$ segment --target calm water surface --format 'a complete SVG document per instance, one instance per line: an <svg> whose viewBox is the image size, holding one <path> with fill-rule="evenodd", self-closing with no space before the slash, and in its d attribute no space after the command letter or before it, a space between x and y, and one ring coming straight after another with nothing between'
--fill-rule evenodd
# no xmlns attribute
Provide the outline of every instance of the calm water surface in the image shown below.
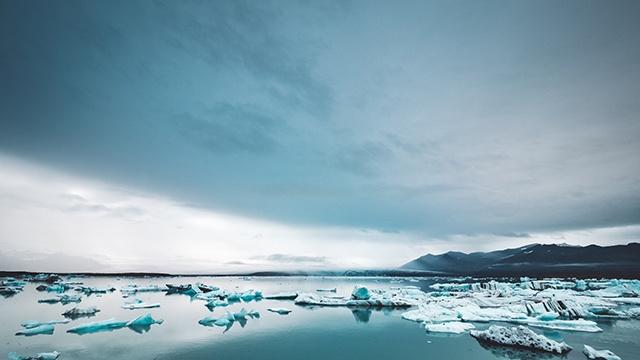
<svg viewBox="0 0 640 360"><path fill-rule="evenodd" d="M192 300L186 295L166 295L162 293L142 293L135 297L148 302L158 302L162 307L154 309L127 310L120 308L123 303L135 298L123 299L119 289L129 284L203 283L231 290L242 291L251 289L262 290L264 294L289 291L312 291L316 289L337 287L339 295L348 295L355 284L361 284L373 288L388 288L394 286L415 285L427 290L432 281L393 283L386 279L312 278L257 278L251 279L203 277L182 278L80 278L87 286L115 286L119 291L100 296L84 296L81 304L41 304L36 301L54 295L36 291L34 283L27 286L23 292L9 298L0 298L0 354L15 351L24 355L56 350L62 353L61 359L194 359L350 359L541 359L539 354L495 348L485 348L467 334L455 335L428 335L419 324L401 319L402 310L368 311L353 311L347 308L313 307L298 307L291 301L263 300L257 302L239 303L209 311L200 300ZM595 334L558 331L541 332L554 339L565 341L575 349L563 357L551 355L551 359L586 359L581 352L583 344L609 349L625 359L640 359L640 321L636 320L598 322L604 332ZM83 323L108 319L129 320L146 313L166 321L161 325L154 325L148 333L139 334L126 328L114 331L83 335L66 333L67 329ZM95 306L102 310L94 317L77 319L68 324L57 325L54 334L26 337L13 335L21 329L20 323L26 320L48 321L62 318L61 313L75 306L84 307ZM260 319L249 319L243 328L237 323L225 333L224 328L200 326L197 321L206 316L220 317L227 311L239 311L242 307L260 312ZM280 315L266 311L270 307L285 307L294 311L288 315ZM481 329L489 324L475 324Z"/></svg>

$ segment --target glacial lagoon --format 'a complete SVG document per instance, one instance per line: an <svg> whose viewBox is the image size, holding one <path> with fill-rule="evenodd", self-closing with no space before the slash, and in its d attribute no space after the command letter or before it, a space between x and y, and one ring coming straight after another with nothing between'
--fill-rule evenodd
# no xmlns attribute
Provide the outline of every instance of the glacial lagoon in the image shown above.
<svg viewBox="0 0 640 360"><path fill-rule="evenodd" d="M640 319L616 319L610 316L593 318L601 332L568 331L529 327L535 332L553 340L565 342L574 349L562 356L480 343L466 332L459 334L427 332L422 324L404 319L401 315L418 308L371 308L336 306L300 306L289 300L266 299L232 302L227 306L206 308L206 301L188 295L159 292L141 292L124 298L121 290L129 285L204 284L239 293L258 289L264 295L288 292L309 293L319 297L350 296L356 285L388 291L405 287L434 294L434 284L460 283L459 279L433 278L416 279L402 278L285 277L134 277L65 277L64 281L81 282L85 286L117 289L111 293L87 295L71 289L64 293L71 295L81 295L81 303L38 303L39 300L55 297L55 293L35 290L39 283L29 283L19 292L12 296L0 298L0 352L4 358L11 351L25 356L57 350L63 360L142 359L350 359L587 359L581 350L585 344L598 349L609 349L623 359L640 359ZM66 331L83 324L111 319L128 321L147 314L163 322L138 332L126 327L107 331L79 335ZM16 332L23 330L22 323L28 320L43 321L64 320L61 314L75 307L101 309L94 316L77 318L65 323L53 325L55 330L52 335L16 336ZM204 326L198 322L206 317L219 318L244 309L260 314L225 326ZM134 310L122 308L125 303L131 303L135 299L161 306ZM491 325L518 326L514 323L490 322L470 322L479 330L486 329ZM618 313L640 306L636 304L622 304L616 307ZM268 308L292 310L287 314L269 311ZM316 290L334 288L335 292L320 292ZM498 300L500 292L493 292Z"/></svg>

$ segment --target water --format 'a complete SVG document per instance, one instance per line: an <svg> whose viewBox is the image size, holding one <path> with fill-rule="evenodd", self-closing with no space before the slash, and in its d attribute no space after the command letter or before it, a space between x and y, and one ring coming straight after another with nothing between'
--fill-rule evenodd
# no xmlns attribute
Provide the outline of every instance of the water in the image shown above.
<svg viewBox="0 0 640 360"><path fill-rule="evenodd" d="M428 335L419 324L401 319L402 310L356 311L340 307L302 307L294 305L292 301L263 300L236 304L210 312L201 301L182 295L166 295L162 293L142 293L135 297L151 303L158 302L162 307L154 309L128 310L120 308L123 303L134 298L123 299L119 291L104 295L84 297L80 304L41 304L36 302L53 294L37 292L31 283L23 292L9 298L0 298L0 354L15 351L24 355L53 350L61 351L63 360L124 359L288 359L464 359L540 359L539 354L484 347L467 334L455 335ZM195 278L81 278L86 285L100 287L113 286L119 289L128 284L203 283L239 291L253 289L262 290L264 294L292 291L313 291L319 288L338 288L338 294L348 295L356 283L373 288L385 288L401 285L416 285L426 290L433 281L393 283L388 279L308 278L255 278L249 281L236 278L199 277ZM599 349L610 349L624 359L640 359L640 321L636 320L599 321L604 332L596 334L558 331L542 332L553 339L565 341L575 349L564 357L554 356L550 358L586 359L581 350L584 343ZM126 328L110 332L82 335L66 333L67 329L86 322L110 319L129 320L146 313L165 320L163 325L154 325L148 333L140 334ZM61 313L75 306L84 307L95 306L102 310L94 317L77 319L68 324L56 325L55 334L29 337L15 336L23 320L47 321L62 318ZM245 327L236 324L225 333L223 328L200 326L197 321L206 316L221 316L226 310L238 311L242 308L259 310L261 318L248 320ZM270 307L285 307L294 311L288 315L280 315L266 311ZM475 324L482 329L489 324Z"/></svg>

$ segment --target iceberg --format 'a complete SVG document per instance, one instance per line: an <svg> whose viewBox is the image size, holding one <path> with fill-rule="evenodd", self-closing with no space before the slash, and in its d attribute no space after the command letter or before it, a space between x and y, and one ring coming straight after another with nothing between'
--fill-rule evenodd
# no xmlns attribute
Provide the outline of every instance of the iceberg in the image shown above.
<svg viewBox="0 0 640 360"><path fill-rule="evenodd" d="M290 313L293 311L285 308L268 308L267 310L271 312L277 313L281 315L285 315Z"/></svg>
<svg viewBox="0 0 640 360"><path fill-rule="evenodd" d="M220 288L199 283L198 285L197 283L198 288L204 293L207 293L212 291L216 291L220 290Z"/></svg>
<svg viewBox="0 0 640 360"><path fill-rule="evenodd" d="M412 321L421 322L439 322L458 321L460 320L456 312L442 306L432 303L425 304L420 304L416 310L411 310L402 314L402 318Z"/></svg>
<svg viewBox="0 0 640 360"><path fill-rule="evenodd" d="M335 293L337 292L337 288L320 288L322 289L318 289L315 291L322 292L331 292Z"/></svg>
<svg viewBox="0 0 640 360"><path fill-rule="evenodd" d="M621 358L609 350L597 350L590 346L584 344L583 352L585 356L589 359L596 360L621 360Z"/></svg>
<svg viewBox="0 0 640 360"><path fill-rule="evenodd" d="M195 296L198 292L193 288L191 284L181 285L166 284L167 289L167 294L176 294L174 293L181 294L191 296Z"/></svg>
<svg viewBox="0 0 640 360"><path fill-rule="evenodd" d="M142 315L126 323L126 326L135 331L139 333L143 333L150 330L151 325L157 324L160 325L165 321L161 319L153 319L150 313L145 315Z"/></svg>
<svg viewBox="0 0 640 360"><path fill-rule="evenodd" d="M70 322L70 320L66 319L62 320L54 320L46 322L42 322L30 320L21 323L21 326L27 329L35 328L44 325L48 325L65 324Z"/></svg>
<svg viewBox="0 0 640 360"><path fill-rule="evenodd" d="M95 307L91 307L82 309L82 308L75 307L63 313L62 315L73 320L82 317L88 317L95 316L96 313L100 311L100 310Z"/></svg>
<svg viewBox="0 0 640 360"><path fill-rule="evenodd" d="M458 334L466 332L468 330L475 328L473 324L456 321L451 322L441 323L425 323L424 326L427 332L448 333Z"/></svg>
<svg viewBox="0 0 640 360"><path fill-rule="evenodd" d="M146 303L141 300L137 299L133 300L135 301L125 303L121 306L123 309L127 309L132 310L138 309L155 308L160 307L160 303Z"/></svg>
<svg viewBox="0 0 640 360"><path fill-rule="evenodd" d="M44 353L40 353L35 356L21 356L14 352L9 353L8 355L8 359L11 360L57 360L60 355L60 353L56 351L52 351L54 352Z"/></svg>
<svg viewBox="0 0 640 360"><path fill-rule="evenodd" d="M210 309L212 309L216 307L225 307L229 305L229 303L227 299L213 299L208 302L204 305Z"/></svg>
<svg viewBox="0 0 640 360"><path fill-rule="evenodd" d="M214 326L225 327L226 330L230 329L234 322L238 322L244 327L248 318L259 318L260 314L256 311L247 311L243 308L240 312L234 313L226 312L225 316L220 318L206 317L198 321L200 325L207 326Z"/></svg>
<svg viewBox="0 0 640 360"><path fill-rule="evenodd" d="M265 299L282 300L294 300L298 297L298 293L294 292L285 292L281 293L277 293L263 296Z"/></svg>
<svg viewBox="0 0 640 360"><path fill-rule="evenodd" d="M563 354L570 351L572 348L564 342L559 343L544 336L536 333L524 326L520 326L509 328L501 326L493 325L484 331L476 330L470 330L470 335L480 341L493 344L497 344L506 346L519 347L554 353Z"/></svg>
<svg viewBox="0 0 640 360"><path fill-rule="evenodd" d="M87 323L67 330L67 332L81 335L100 332L111 331L127 327L137 332L142 333L148 331L153 324L162 324L164 320L156 320L152 318L151 314L145 314L147 315L142 315L130 321L120 321L112 319L96 322Z"/></svg>
<svg viewBox="0 0 640 360"><path fill-rule="evenodd" d="M351 299L356 300L368 300L371 296L369 292L369 289L363 286L355 286L351 294Z"/></svg>
<svg viewBox="0 0 640 360"><path fill-rule="evenodd" d="M73 333L81 335L100 332L111 331L118 329L123 328L127 326L127 321L118 321L114 319L109 319L102 321L94 322L83 324L67 330L68 333Z"/></svg>
<svg viewBox="0 0 640 360"><path fill-rule="evenodd" d="M44 303L51 304L60 303L64 305L68 304L72 302L78 303L81 302L81 296L74 295L60 294L55 298L41 299L37 301L40 303Z"/></svg>
<svg viewBox="0 0 640 360"><path fill-rule="evenodd" d="M75 289L75 290L83 293L87 295L96 294L104 294L109 293L115 291L115 288L111 287L112 288L100 288L84 286L80 286Z"/></svg>
<svg viewBox="0 0 640 360"><path fill-rule="evenodd" d="M535 320L528 321L525 323L529 326L548 329L559 330L571 331L590 332L599 332L604 331L598 327L596 322L591 321L582 319L572 320Z"/></svg>
<svg viewBox="0 0 640 360"><path fill-rule="evenodd" d="M38 335L49 335L53 334L54 330L54 326L49 324L43 324L38 326L24 329L15 333L15 335L31 336Z"/></svg>
<svg viewBox="0 0 640 360"><path fill-rule="evenodd" d="M140 286L133 284L132 285L128 285L128 286L121 289L120 291L125 294L133 294L139 292L156 292L167 291L167 289L166 288L162 288L156 285L152 285Z"/></svg>

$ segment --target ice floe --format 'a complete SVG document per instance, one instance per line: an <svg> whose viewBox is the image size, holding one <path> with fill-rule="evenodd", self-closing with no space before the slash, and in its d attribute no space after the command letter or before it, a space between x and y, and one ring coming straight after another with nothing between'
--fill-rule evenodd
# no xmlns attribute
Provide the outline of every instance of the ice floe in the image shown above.
<svg viewBox="0 0 640 360"><path fill-rule="evenodd" d="M111 331L127 327L137 332L147 332L153 324L162 324L164 320L157 320L152 317L150 313L145 315L142 315L130 321L122 321L111 319L83 324L67 330L67 332L81 335L100 332Z"/></svg>
<svg viewBox="0 0 640 360"><path fill-rule="evenodd" d="M100 311L98 308L94 307L82 308L75 307L69 310L68 310L62 314L63 316L68 318L71 319L76 319L82 317L88 317L95 316L96 313Z"/></svg>
<svg viewBox="0 0 640 360"><path fill-rule="evenodd" d="M146 303L143 301L139 299L134 299L133 301L129 302L127 302L121 306L123 309L127 309L132 310L138 309L155 308L160 307L160 303Z"/></svg>
<svg viewBox="0 0 640 360"><path fill-rule="evenodd" d="M451 333L458 334L463 333L476 327L473 324L456 321L451 322L441 323L425 323L424 326L427 332L446 333Z"/></svg>
<svg viewBox="0 0 640 360"><path fill-rule="evenodd" d="M293 311L285 308L268 308L267 310L271 312L277 313L281 315L285 315L290 313Z"/></svg>
<svg viewBox="0 0 640 360"><path fill-rule="evenodd" d="M283 292L282 293L278 293L266 295L264 295L265 300L266 299L281 300L294 300L298 297L298 293L296 292Z"/></svg>
<svg viewBox="0 0 640 360"><path fill-rule="evenodd" d="M470 335L479 340L484 342L507 346L518 347L554 353L563 354L573 349L564 342L557 342L542 335L537 334L531 330L524 326L511 327L511 328L502 326L492 325L486 330L469 330Z"/></svg>
<svg viewBox="0 0 640 360"><path fill-rule="evenodd" d="M200 325L212 327L210 326L226 327L225 331L231 328L235 322L238 322L243 328L249 318L259 318L260 314L256 311L246 311L243 307L240 312L232 313L227 311L225 316L217 318L211 317L206 317L198 321Z"/></svg>
<svg viewBox="0 0 640 360"><path fill-rule="evenodd" d="M21 326L27 329L38 327L44 325L48 325L65 324L70 322L70 320L66 319L62 319L64 320L54 320L46 322L35 321L31 320L25 321L21 323Z"/></svg>
<svg viewBox="0 0 640 360"><path fill-rule="evenodd" d="M590 346L584 344L583 352L585 356L589 359L596 360L621 360L621 358L609 350L597 350Z"/></svg>
<svg viewBox="0 0 640 360"><path fill-rule="evenodd" d="M81 296L77 295L58 294L55 298L51 298L43 299L38 300L39 303L44 303L51 304L60 303L64 305L74 302L74 303L78 303L81 302Z"/></svg>
<svg viewBox="0 0 640 360"><path fill-rule="evenodd" d="M49 335L53 334L54 330L54 326L49 324L43 324L38 326L21 330L15 333L15 335L31 336L38 335Z"/></svg>

